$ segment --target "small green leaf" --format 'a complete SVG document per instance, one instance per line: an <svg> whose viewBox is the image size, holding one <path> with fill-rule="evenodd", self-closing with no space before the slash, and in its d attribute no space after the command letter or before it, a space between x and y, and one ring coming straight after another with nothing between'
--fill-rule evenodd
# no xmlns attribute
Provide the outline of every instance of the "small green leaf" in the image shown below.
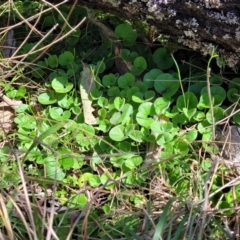
<svg viewBox="0 0 240 240"><path fill-rule="evenodd" d="M121 142L117 144L118 149L123 152L129 152L131 149L131 144L129 142L125 141L123 142Z"/></svg>
<svg viewBox="0 0 240 240"><path fill-rule="evenodd" d="M136 52L131 52L127 49L123 49L121 52L121 55L124 61L128 62L132 62L138 57L138 53Z"/></svg>
<svg viewBox="0 0 240 240"><path fill-rule="evenodd" d="M237 88L230 88L227 93L227 97L230 102L235 103L238 101L239 97L240 97L239 92Z"/></svg>
<svg viewBox="0 0 240 240"><path fill-rule="evenodd" d="M235 123L236 121L236 124L240 125L240 112L239 112L235 114L234 113L233 120Z"/></svg>
<svg viewBox="0 0 240 240"><path fill-rule="evenodd" d="M160 75L164 73L159 69L152 69L152 70L144 75L143 82L147 84L149 88L152 88L154 86L154 82L157 78Z"/></svg>
<svg viewBox="0 0 240 240"><path fill-rule="evenodd" d="M173 96L177 91L179 89L180 83L179 85L179 80L175 79L172 75L168 73L164 73L164 74L159 75L154 82L154 87L157 92L162 94L163 96L164 97L169 98Z"/></svg>
<svg viewBox="0 0 240 240"><path fill-rule="evenodd" d="M103 92L98 89L94 88L96 89L92 89L90 93L91 98L94 100L95 100L101 97L103 93Z"/></svg>
<svg viewBox="0 0 240 240"><path fill-rule="evenodd" d="M159 69L164 70L168 69L173 66L174 62L172 58L170 53L169 52L166 48L158 48L153 54L153 60L157 65Z"/></svg>
<svg viewBox="0 0 240 240"><path fill-rule="evenodd" d="M141 142L143 141L143 133L142 132L138 130L134 130L129 136L131 139L135 141L140 143Z"/></svg>
<svg viewBox="0 0 240 240"><path fill-rule="evenodd" d="M107 92L108 94L108 96L112 97L116 97L120 95L120 91L118 87L112 86L114 87L109 88Z"/></svg>
<svg viewBox="0 0 240 240"><path fill-rule="evenodd" d="M103 108L108 106L108 99L104 97L100 97L97 102L98 105Z"/></svg>
<svg viewBox="0 0 240 240"><path fill-rule="evenodd" d="M235 79L231 79L233 80L229 82L228 87L229 89L234 88L238 89L238 93L240 90L240 78L233 78Z"/></svg>
<svg viewBox="0 0 240 240"><path fill-rule="evenodd" d="M213 75L215 76L211 76L210 79L210 83L213 85L221 85L222 83L222 77L221 76Z"/></svg>
<svg viewBox="0 0 240 240"><path fill-rule="evenodd" d="M125 102L125 99L124 98L116 97L114 100L114 105L117 110L122 110L120 109L124 106Z"/></svg>
<svg viewBox="0 0 240 240"><path fill-rule="evenodd" d="M188 143L187 143L184 141L178 141L176 144L175 148L178 154L179 153L182 155L180 156L185 156L187 155L189 151L189 147Z"/></svg>
<svg viewBox="0 0 240 240"><path fill-rule="evenodd" d="M212 132L212 127L208 121L206 120L204 121L203 121L199 123L197 129L198 127L198 131L202 134Z"/></svg>
<svg viewBox="0 0 240 240"><path fill-rule="evenodd" d="M215 123L220 120L224 118L224 110L222 108L218 107L214 107L213 109L214 119L214 123ZM211 110L209 110L206 115L206 119L208 122L212 124L213 123L212 118L212 114Z"/></svg>
<svg viewBox="0 0 240 240"><path fill-rule="evenodd" d="M49 66L49 67L53 68L57 68L58 66L58 57L55 55L51 55L47 58L47 62Z"/></svg>
<svg viewBox="0 0 240 240"><path fill-rule="evenodd" d="M131 87L135 81L135 77L130 73L128 73L124 74L125 75L119 77L118 80L118 85L120 88L124 88Z"/></svg>
<svg viewBox="0 0 240 240"><path fill-rule="evenodd" d="M124 127L121 125L119 125L114 127L110 130L109 135L109 137L113 140L118 142L119 141L123 141L126 137L124 133Z"/></svg>
<svg viewBox="0 0 240 240"><path fill-rule="evenodd" d="M60 64L60 65L65 66L69 64L69 62L73 62L74 60L74 56L71 52L67 51L66 51L60 55L58 59L58 60Z"/></svg>
<svg viewBox="0 0 240 240"><path fill-rule="evenodd" d="M53 89L58 93L65 93L69 92L73 88L73 84L68 82L67 78L63 77L55 77L52 82L51 84Z"/></svg>
<svg viewBox="0 0 240 240"><path fill-rule="evenodd" d="M104 132L110 131L109 130L111 127L111 123L106 119L102 120L100 120L99 125L99 130L103 131Z"/></svg>
<svg viewBox="0 0 240 240"><path fill-rule="evenodd" d="M123 44L126 46L130 46L134 44L136 40L137 36L137 35L136 31L132 29L131 25L127 23L123 23L118 25L115 30L115 35L119 38L123 39Z"/></svg>
<svg viewBox="0 0 240 240"><path fill-rule="evenodd" d="M188 120L191 120L192 116L193 117L197 110L196 108L192 109L183 108L182 110L184 115L185 115Z"/></svg>
<svg viewBox="0 0 240 240"><path fill-rule="evenodd" d="M156 114L159 115L163 114L168 108L170 105L170 101L167 99L163 97L160 97L155 100L153 105L155 110Z"/></svg>
<svg viewBox="0 0 240 240"><path fill-rule="evenodd" d="M152 123L150 127L151 130L155 133L162 134L160 133L169 132L172 130L173 126L174 125L170 122L166 122L164 123L162 122L156 121Z"/></svg>
<svg viewBox="0 0 240 240"><path fill-rule="evenodd" d="M99 116L103 119L105 119L107 115L107 113L106 109L102 108L98 110L98 116Z"/></svg>
<svg viewBox="0 0 240 240"><path fill-rule="evenodd" d="M87 202L87 198L84 194L80 193L81 194L77 194L70 198L69 202L70 206L70 207L75 208L84 208L86 206Z"/></svg>
<svg viewBox="0 0 240 240"><path fill-rule="evenodd" d="M59 167L57 162L55 158L53 157L47 157L45 161L46 171L46 175L47 173L46 177L48 177L52 179L60 180L60 181L64 179L65 175L65 174L60 167Z"/></svg>
<svg viewBox="0 0 240 240"><path fill-rule="evenodd" d="M173 134L167 132L159 134L156 140L157 144L160 146L161 146L167 143L171 142L174 136Z"/></svg>
<svg viewBox="0 0 240 240"><path fill-rule="evenodd" d="M19 125L19 127L29 129L35 129L37 124L36 119L32 116L23 114L19 114L14 120L15 123Z"/></svg>
<svg viewBox="0 0 240 240"><path fill-rule="evenodd" d="M41 104L45 105L49 105L57 102L57 100L56 96L54 92L45 92L47 93L42 93L38 96L38 100Z"/></svg>
<svg viewBox="0 0 240 240"><path fill-rule="evenodd" d="M97 175L92 175L88 180L91 187L96 187L100 185L101 184L101 180L99 176Z"/></svg>
<svg viewBox="0 0 240 240"><path fill-rule="evenodd" d="M144 58L140 56L141 57L137 57L134 61L134 64L131 69L131 73L135 75L138 75L142 73L147 67L147 63L145 59L146 58Z"/></svg>
<svg viewBox="0 0 240 240"><path fill-rule="evenodd" d="M63 111L63 109L58 107L54 107L50 109L49 108L49 113L52 119L59 121L64 121L70 118L71 114L71 112L69 111Z"/></svg>
<svg viewBox="0 0 240 240"><path fill-rule="evenodd" d="M208 93L205 93L200 96L200 100L198 104L198 108L201 110L206 108L210 108L211 105L209 99ZM213 97L212 97L211 101L214 102Z"/></svg>
<svg viewBox="0 0 240 240"><path fill-rule="evenodd" d="M193 119L198 122L205 120L203 119L205 119L205 113L200 111L198 111L194 114Z"/></svg>
<svg viewBox="0 0 240 240"><path fill-rule="evenodd" d="M143 126L144 127L149 127L152 123L153 122L154 122L153 118L148 117L152 114L152 105L154 105L150 102L145 102L147 103L143 103L139 106L137 116L136 114L136 119L139 125Z"/></svg>
<svg viewBox="0 0 240 240"><path fill-rule="evenodd" d="M196 139L198 135L198 131L196 129L192 129L188 131L184 136L185 138L188 142L192 142Z"/></svg>
<svg viewBox="0 0 240 240"><path fill-rule="evenodd" d="M143 95L144 97L143 93L139 92L137 92L133 94L132 97L132 101L138 103L143 103L144 102L143 97L144 99Z"/></svg>
<svg viewBox="0 0 240 240"><path fill-rule="evenodd" d="M191 109L193 109L197 107L198 101L197 97L192 93L190 92L185 92L184 95L180 95L177 100L177 107L179 111L183 111L184 108L186 108L190 110ZM186 110L185 111L186 113Z"/></svg>
<svg viewBox="0 0 240 240"><path fill-rule="evenodd" d="M102 80L102 84L105 86L114 86L116 82L116 78L114 74L110 73L112 74L104 75L104 76Z"/></svg>
<svg viewBox="0 0 240 240"><path fill-rule="evenodd" d="M211 96L213 96L213 105L216 106L216 105L220 106L225 99L226 97L226 91L220 86L216 85L215 87L215 85L210 87ZM201 91L201 95L207 93L208 93L208 91L207 87L204 87Z"/></svg>
<svg viewBox="0 0 240 240"><path fill-rule="evenodd" d="M126 167L127 167L132 170L136 168L137 166L141 165L142 161L143 161L141 156L130 156L124 163Z"/></svg>

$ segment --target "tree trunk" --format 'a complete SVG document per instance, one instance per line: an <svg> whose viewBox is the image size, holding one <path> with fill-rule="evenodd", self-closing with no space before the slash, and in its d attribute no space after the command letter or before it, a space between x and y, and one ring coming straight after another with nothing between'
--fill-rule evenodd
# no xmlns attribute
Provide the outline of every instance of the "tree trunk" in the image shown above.
<svg viewBox="0 0 240 240"><path fill-rule="evenodd" d="M196 51L200 51L204 55L211 54L213 47L217 47L217 52L227 65L237 70L239 64L240 54L240 4L239 0L82 0L78 0L78 4L96 10L96 9L115 14L116 15L130 20L146 22L148 25L156 27L159 34L169 35L170 38Z"/></svg>

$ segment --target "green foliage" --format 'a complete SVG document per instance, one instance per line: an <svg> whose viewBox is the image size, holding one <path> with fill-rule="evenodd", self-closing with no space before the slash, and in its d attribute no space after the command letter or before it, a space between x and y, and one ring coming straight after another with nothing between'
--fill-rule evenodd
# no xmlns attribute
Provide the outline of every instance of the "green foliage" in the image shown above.
<svg viewBox="0 0 240 240"><path fill-rule="evenodd" d="M20 158L27 174L45 178L58 181L59 185L55 196L62 204L66 204L71 209L83 209L89 202L87 189L100 189L107 194L106 202L99 207L100 213L94 210L89 213L89 220L99 221L99 227L89 223L89 235L103 239L114 239L126 236L130 239L141 239L136 233L140 223L139 218L133 214L123 214L117 217L110 217L105 221L101 220L102 212L107 215L115 212L118 202L132 209L146 207L146 200L142 189L149 188L149 180L152 176L145 167L146 151L153 145L160 149L158 157L151 159L151 174L166 176L166 180L176 194L184 200L188 199L193 162L202 167L199 179L204 178L210 167L207 160L197 155L200 148L212 153L218 150L209 143L214 135L212 125L227 116L224 105L229 102L234 103L239 100L240 88L240 78L234 78L226 90L222 85L222 77L212 75L209 80L210 88L205 81L194 82L191 78L199 79L203 72L191 73L182 80L180 74L176 69L172 55L173 50L168 46L152 49L137 43L137 31L128 23L119 20L120 24L114 25L116 39L102 41L100 31L96 26L88 25L74 31L61 42L57 43L42 59L32 66L26 67L28 76L37 84L43 79L47 79L41 89L36 91L38 104L43 108L37 114L29 101L15 116L16 131L14 135L16 148L25 154ZM161 215L155 222L156 226L153 239L177 239L184 236L182 229L188 222L187 215L180 219L174 233L170 228L168 238L166 238L165 228L170 219L167 213L171 212L172 199L165 206ZM6 155L10 152L9 147L2 147L0 151L0 161L2 165L1 182L4 188L19 183L19 177L11 176L11 172L5 163L8 159ZM114 68L114 43L123 43L124 48L121 52L121 59L129 64L129 72L123 74ZM4 82L3 86L9 98L27 99L28 86L20 86ZM95 89L86 89L87 99L82 98L79 87L84 67L88 68L89 86L95 84ZM62 16L58 14L47 13L39 20L43 27L48 29L55 20L64 23ZM233 195L229 192L224 195L224 199L219 205L213 200L219 210L234 207ZM79 19L86 15L85 9L77 7L69 21L74 23L75 16ZM37 43L33 40L22 46L21 53L29 53ZM91 125L85 121L86 114L91 114L97 121ZM220 179L214 179L213 189L221 188ZM28 55L26 59L29 63L39 55L34 53ZM90 101L92 109L83 109L83 101ZM240 113L233 115L233 120L240 125ZM37 46L38 50L54 37L53 36ZM37 167L37 171L29 170L28 163ZM18 172L16 164L12 163L13 174ZM203 189L204 185L202 179L197 189ZM67 16L68 10L62 9L63 16ZM237 189L237 200L240 199L239 189ZM69 31L68 26L64 31ZM69 186L67 191L64 186ZM78 193L80 187L82 192ZM118 192L113 196L114 191Z"/></svg>

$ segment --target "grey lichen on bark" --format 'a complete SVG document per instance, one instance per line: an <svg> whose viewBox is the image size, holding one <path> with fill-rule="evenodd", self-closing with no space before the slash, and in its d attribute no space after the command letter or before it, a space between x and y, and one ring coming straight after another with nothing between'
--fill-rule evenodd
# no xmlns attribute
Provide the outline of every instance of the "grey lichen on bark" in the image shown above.
<svg viewBox="0 0 240 240"><path fill-rule="evenodd" d="M159 34L168 35L174 40L196 51L200 52L204 55L211 54L213 47L217 47L217 52L225 61L228 66L237 69L240 62L240 0L97 0L82 0L78 3L93 9L98 9L107 12L112 13L130 20L140 21L157 28Z"/></svg>

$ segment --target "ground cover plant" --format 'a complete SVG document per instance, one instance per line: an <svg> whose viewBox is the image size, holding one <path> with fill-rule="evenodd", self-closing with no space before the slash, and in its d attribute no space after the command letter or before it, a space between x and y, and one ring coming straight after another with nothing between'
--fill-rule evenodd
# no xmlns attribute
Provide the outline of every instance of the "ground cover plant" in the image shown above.
<svg viewBox="0 0 240 240"><path fill-rule="evenodd" d="M219 57L212 48L212 55L204 59L173 43L167 41L167 37L159 37L152 43L149 31L143 24L130 22L105 13L92 12L81 6L66 6L60 3L54 7L46 3L14 1L12 6L1 4L2 17L9 20L1 28L2 53L1 58L2 77L1 82L2 101L6 104L1 107L1 134L0 165L1 195L0 222L2 239L212 239L232 238L238 234L238 222L237 215L239 192L237 170L235 166L230 167L215 161L221 150L215 136L219 125L231 121L239 124L238 102L240 77L225 78L224 63L218 69ZM15 50L11 53L6 53L7 46ZM8 39L16 42L9 46Z"/></svg>

